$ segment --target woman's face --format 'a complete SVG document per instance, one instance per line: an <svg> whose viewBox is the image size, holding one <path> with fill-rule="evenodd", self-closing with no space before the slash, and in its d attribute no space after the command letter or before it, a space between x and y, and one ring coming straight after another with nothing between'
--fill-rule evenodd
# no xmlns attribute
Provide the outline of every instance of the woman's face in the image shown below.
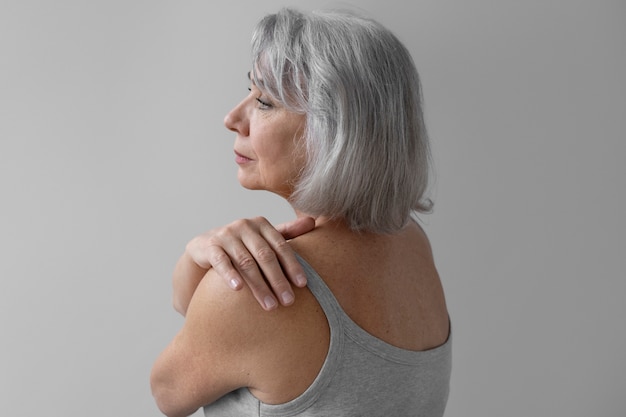
<svg viewBox="0 0 626 417"><path fill-rule="evenodd" d="M305 120L305 116L290 111L270 100L268 96L251 82L250 93L241 102L226 115L224 123L228 129L237 133L234 146L235 156L235 162L239 165L238 178L241 185L248 189L267 190L287 198L292 194L294 185L305 162L305 158L302 143L302 137Z"/></svg>

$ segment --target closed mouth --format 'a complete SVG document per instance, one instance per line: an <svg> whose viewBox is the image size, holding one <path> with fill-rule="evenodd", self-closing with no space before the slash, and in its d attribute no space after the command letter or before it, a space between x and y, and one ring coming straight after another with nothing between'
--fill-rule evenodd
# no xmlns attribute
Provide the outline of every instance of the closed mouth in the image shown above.
<svg viewBox="0 0 626 417"><path fill-rule="evenodd" d="M236 151L234 151L236 158L235 159L237 163L243 163L247 162L252 161L252 159L245 156Z"/></svg>

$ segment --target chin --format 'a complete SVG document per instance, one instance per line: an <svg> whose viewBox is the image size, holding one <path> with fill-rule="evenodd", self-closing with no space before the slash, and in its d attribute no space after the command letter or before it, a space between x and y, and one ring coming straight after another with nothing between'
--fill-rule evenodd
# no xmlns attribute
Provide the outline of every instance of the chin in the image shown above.
<svg viewBox="0 0 626 417"><path fill-rule="evenodd" d="M261 191L272 191L270 190L269 190L265 187L257 183L243 180L240 179L239 182L242 187L248 190Z"/></svg>
<svg viewBox="0 0 626 417"><path fill-rule="evenodd" d="M245 183L241 181L239 182L242 187L248 190L259 190L260 188L253 186L250 185Z"/></svg>
<svg viewBox="0 0 626 417"><path fill-rule="evenodd" d="M253 178L250 178L240 174L238 177L239 182L242 187L248 190L263 191L267 191L277 195L286 199L290 196L293 191L293 189L284 185L280 186L274 186L263 183L260 183Z"/></svg>
<svg viewBox="0 0 626 417"><path fill-rule="evenodd" d="M256 190L260 189L259 186L258 182L246 175L240 172L239 171L238 177L238 181L242 187L251 190Z"/></svg>

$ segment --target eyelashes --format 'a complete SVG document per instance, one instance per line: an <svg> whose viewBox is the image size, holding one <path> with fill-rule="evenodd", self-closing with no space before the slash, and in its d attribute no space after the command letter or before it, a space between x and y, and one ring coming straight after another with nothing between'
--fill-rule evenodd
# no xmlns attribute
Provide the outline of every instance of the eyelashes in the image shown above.
<svg viewBox="0 0 626 417"><path fill-rule="evenodd" d="M256 97L255 99L259 104L262 110L263 109L269 109L273 107L273 105L269 102L264 100L260 97ZM249 86L248 91L252 92L252 90Z"/></svg>
<svg viewBox="0 0 626 417"><path fill-rule="evenodd" d="M273 106L269 103L264 101L260 98L256 98L256 101L264 108L270 108Z"/></svg>

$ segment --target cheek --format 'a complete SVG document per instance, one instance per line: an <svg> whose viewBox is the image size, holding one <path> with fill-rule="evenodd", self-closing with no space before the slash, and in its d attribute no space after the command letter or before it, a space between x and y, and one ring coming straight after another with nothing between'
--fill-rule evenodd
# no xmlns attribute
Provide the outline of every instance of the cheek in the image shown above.
<svg viewBox="0 0 626 417"><path fill-rule="evenodd" d="M288 145L278 148L272 154L267 156L260 165L260 172L266 182L270 185L280 188L286 187L290 189L283 191L289 193L291 186L297 181L302 169L304 160L304 156L290 141Z"/></svg>

